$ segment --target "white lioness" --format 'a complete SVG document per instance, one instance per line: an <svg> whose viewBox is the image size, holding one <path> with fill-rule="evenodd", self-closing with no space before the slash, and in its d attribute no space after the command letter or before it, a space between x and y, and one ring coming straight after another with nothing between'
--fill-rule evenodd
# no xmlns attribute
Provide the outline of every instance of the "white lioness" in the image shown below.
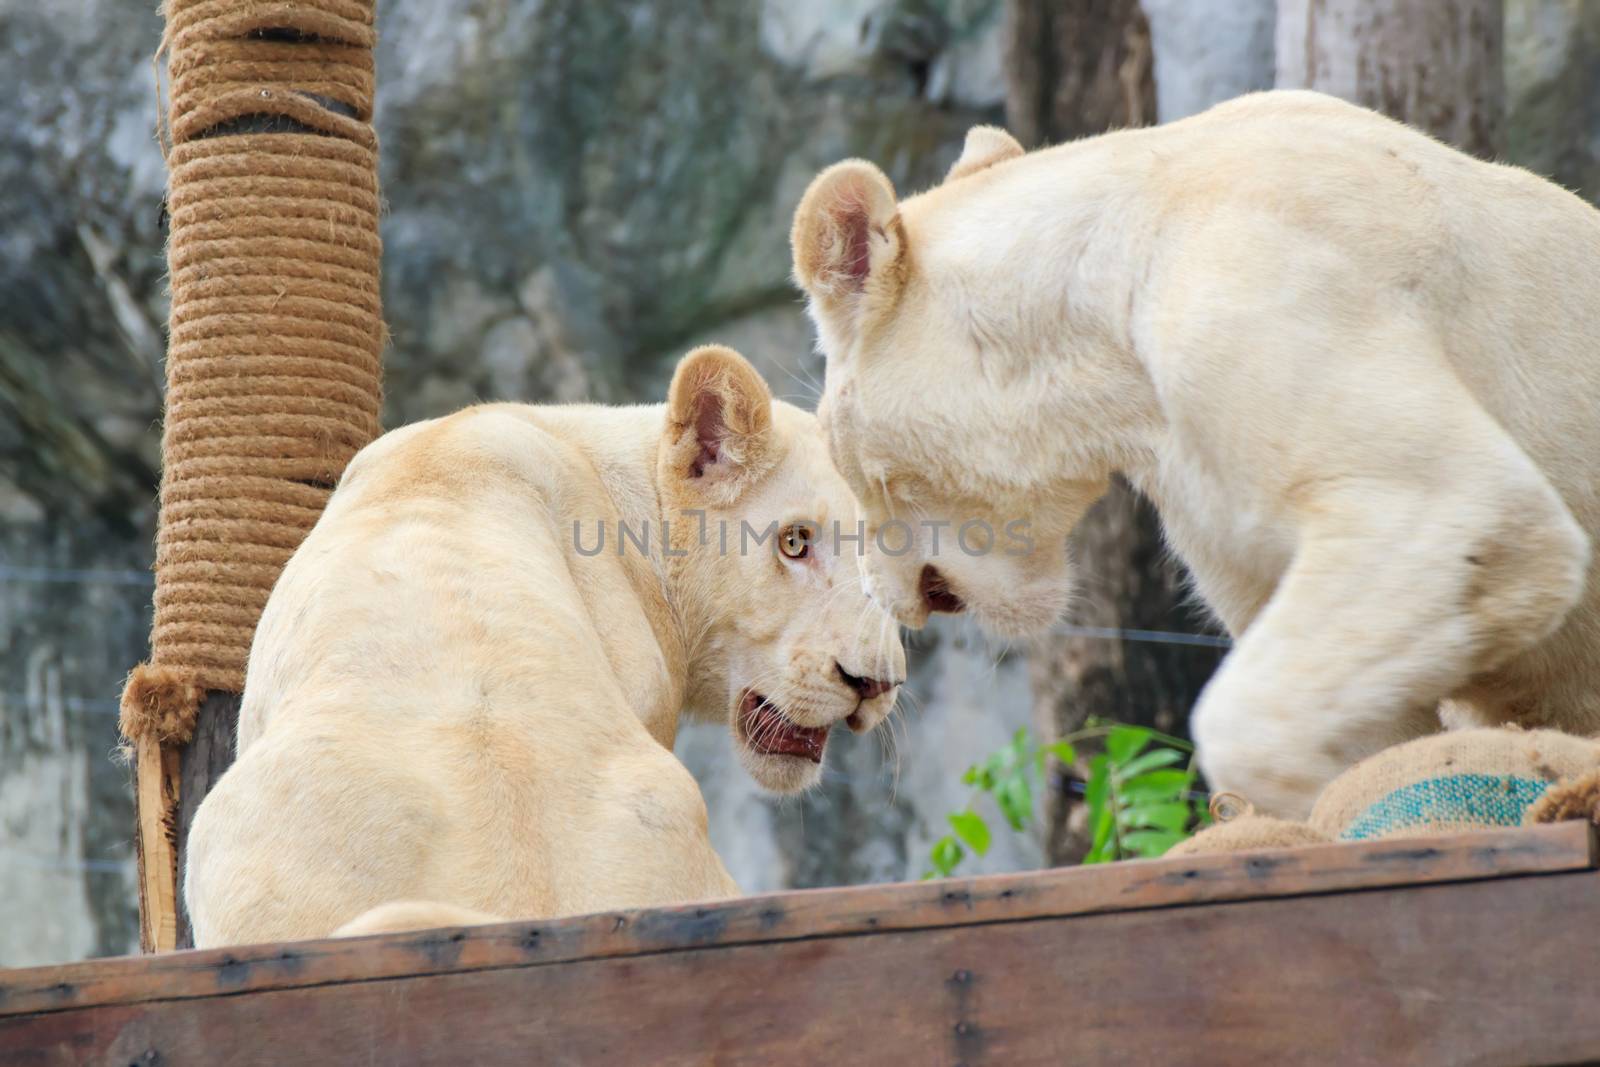
<svg viewBox="0 0 1600 1067"><path fill-rule="evenodd" d="M862 594L858 556L802 526L854 520L856 503L829 462L813 416L773 399L759 375L732 350L703 347L679 363L666 405L630 407L487 405L389 433L359 454L271 595L252 648L239 725L239 757L199 808L191 833L185 895L198 946L556 915L729 896L738 890L709 844L704 802L694 780L671 752L681 710L728 721L745 767L767 789L792 793L816 782L830 726L868 732L889 712L905 669L897 628Z"/></svg>
<svg viewBox="0 0 1600 1067"><path fill-rule="evenodd" d="M878 168L852 160L821 173L802 200L792 230L794 261L828 360L822 420L835 462L863 502L869 521L1029 523L987 555L929 548L868 560L872 594L913 627L932 610L964 607L1003 632L1047 627L1069 599L1063 538L1119 471L1155 503L1201 594L1238 642L1200 699L1193 722L1207 778L1271 811L1302 816L1321 785L1368 752L1415 735L1452 722L1516 722L1586 732L1600 729L1600 582L1594 579L1588 539L1600 522L1600 212L1524 170L1477 161L1379 115L1312 92L1272 92L1244 97L1170 126L1114 133L1028 154L1001 130L976 128L943 185L901 203Z"/></svg>

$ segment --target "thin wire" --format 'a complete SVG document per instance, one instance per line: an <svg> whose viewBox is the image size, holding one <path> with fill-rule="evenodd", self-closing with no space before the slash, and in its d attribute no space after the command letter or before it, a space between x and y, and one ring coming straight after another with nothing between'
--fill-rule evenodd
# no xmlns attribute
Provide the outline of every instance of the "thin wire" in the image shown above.
<svg viewBox="0 0 1600 1067"><path fill-rule="evenodd" d="M1078 778L1067 777L1063 780L1056 780L1055 785L1060 791L1081 797L1086 795L1088 783ZM1212 795L1208 792L1193 790L1187 790L1181 795L1192 801L1208 801Z"/></svg>
<svg viewBox="0 0 1600 1067"><path fill-rule="evenodd" d="M68 861L40 853L0 849L0 862L9 863L15 861L21 865L38 869L68 871L85 871L109 873L122 873L132 861L132 856L125 861L106 858L90 858L79 861Z"/></svg>
<svg viewBox="0 0 1600 1067"><path fill-rule="evenodd" d="M38 567L22 567L0 564L0 581L57 584L96 584L153 587L155 578L149 572L127 569L85 569Z"/></svg>
<svg viewBox="0 0 1600 1067"><path fill-rule="evenodd" d="M113 716L120 714L120 705L117 700L104 698L99 699L69 696L57 698L49 698L21 693L0 693L0 706L20 705L29 708L35 708L58 699L62 707L69 711L87 714Z"/></svg>
<svg viewBox="0 0 1600 1067"><path fill-rule="evenodd" d="M1065 635L1139 642L1226 648L1231 647L1232 640L1225 636L1195 633L1081 626L1072 624L1059 624L1052 632Z"/></svg>
<svg viewBox="0 0 1600 1067"><path fill-rule="evenodd" d="M146 572L130 570L100 570L13 566L0 564L0 581L64 584L102 584L153 587L153 577ZM1223 648L1231 647L1231 639L1219 635L1127 628L1095 627L1061 623L1052 631L1062 635L1125 641Z"/></svg>

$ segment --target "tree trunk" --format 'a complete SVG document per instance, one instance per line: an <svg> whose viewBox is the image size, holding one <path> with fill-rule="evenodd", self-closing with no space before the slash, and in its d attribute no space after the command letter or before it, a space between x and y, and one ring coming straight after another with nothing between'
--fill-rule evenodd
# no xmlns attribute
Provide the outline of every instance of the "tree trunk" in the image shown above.
<svg viewBox="0 0 1600 1067"><path fill-rule="evenodd" d="M1189 708L1222 654L1219 648L1116 637L1121 631L1194 631L1194 613L1185 606L1180 569L1167 557L1155 511L1120 480L1080 524L1070 549L1083 577L1068 625L1037 643L1028 658L1039 734L1053 739L1080 727L1090 715L1151 725L1182 734ZM1150 28L1138 0L1012 0L1007 7L1008 125L1025 144L1034 145L1155 121L1156 100ZM1045 791L1045 853L1052 864L1076 862L1088 844L1072 825L1073 793L1065 787Z"/></svg>
<svg viewBox="0 0 1600 1067"><path fill-rule="evenodd" d="M1155 90L1149 25L1137 0L1007 0L1004 36L1007 77L1007 120L1013 134L1029 147L1103 132L1114 128L1147 125L1155 121Z"/></svg>
<svg viewBox="0 0 1600 1067"><path fill-rule="evenodd" d="M1028 657L1036 723L1043 736L1058 737L1081 727L1090 716L1150 726L1167 733L1186 735L1188 712L1226 650L1218 632L1201 633L1201 610L1186 603L1182 566L1166 552L1157 515L1151 505L1119 480L1078 526L1070 548L1082 577L1068 624L1039 642ZM1057 788L1046 791L1045 853L1057 864L1078 862L1089 844L1073 815L1079 810L1069 776L1060 777Z"/></svg>
<svg viewBox="0 0 1600 1067"><path fill-rule="evenodd" d="M1279 0L1277 34L1277 85L1281 88L1312 88L1358 103L1406 122L1480 157L1493 158L1505 149L1505 82L1503 70L1503 0Z"/></svg>

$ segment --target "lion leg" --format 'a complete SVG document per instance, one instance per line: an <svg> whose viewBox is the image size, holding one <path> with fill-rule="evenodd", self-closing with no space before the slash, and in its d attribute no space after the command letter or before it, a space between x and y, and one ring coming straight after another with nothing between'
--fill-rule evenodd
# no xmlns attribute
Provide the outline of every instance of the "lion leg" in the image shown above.
<svg viewBox="0 0 1600 1067"><path fill-rule="evenodd" d="M1273 595L1201 696L1192 722L1201 765L1213 788L1241 793L1267 814L1302 818L1325 783L1375 750L1439 728L1438 703L1471 679L1492 670L1552 633L1580 597L1588 555L1587 540L1556 494L1526 459L1494 466L1507 452L1474 457L1473 477L1409 480L1339 478L1310 504L1295 558Z"/></svg>
<svg viewBox="0 0 1600 1067"><path fill-rule="evenodd" d="M200 806L191 829L184 892L197 947L324 937L341 924L386 901L428 895L417 878L431 866L431 851L446 829L427 784L385 765L380 754L330 737L304 737L286 732L257 739L222 777Z"/></svg>

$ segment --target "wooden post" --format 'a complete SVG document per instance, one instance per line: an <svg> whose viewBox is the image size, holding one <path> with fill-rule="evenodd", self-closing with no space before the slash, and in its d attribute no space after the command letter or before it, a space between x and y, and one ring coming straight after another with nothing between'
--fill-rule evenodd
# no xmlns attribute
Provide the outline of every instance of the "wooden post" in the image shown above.
<svg viewBox="0 0 1600 1067"><path fill-rule="evenodd" d="M185 872L179 858L187 856L189 833L196 812L210 789L232 763L235 754L240 698L238 694L227 692L208 693L199 710L194 734L181 752L172 859L175 867L175 946L179 948L193 947L194 941L188 915L182 904Z"/></svg>
<svg viewBox="0 0 1600 1067"><path fill-rule="evenodd" d="M380 358L385 336L379 296L377 148L372 126L375 0L286 0L276 3L165 0L165 40L171 88L168 136L171 308L152 653L131 675L122 700L122 730L134 750L142 946L146 952L185 947L192 941L179 890L189 828L204 797L232 760L250 640L275 579L319 514L347 461L378 433Z"/></svg>

